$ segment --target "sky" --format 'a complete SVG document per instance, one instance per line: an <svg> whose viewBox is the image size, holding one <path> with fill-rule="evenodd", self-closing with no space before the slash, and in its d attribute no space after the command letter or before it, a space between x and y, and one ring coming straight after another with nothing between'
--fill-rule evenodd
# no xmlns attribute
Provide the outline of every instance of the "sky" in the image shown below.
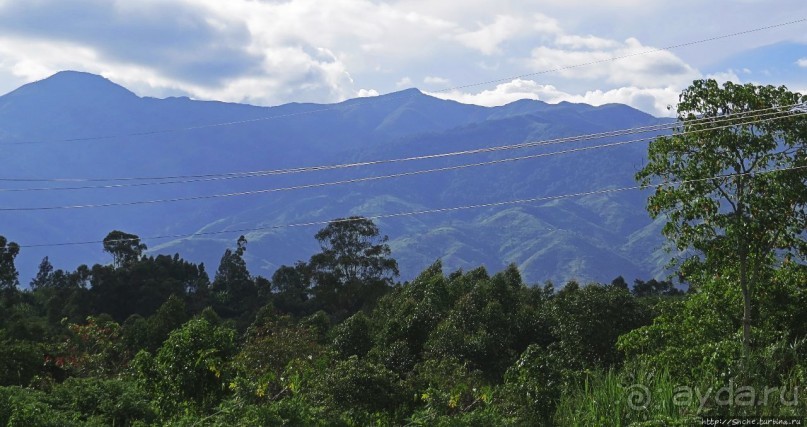
<svg viewBox="0 0 807 427"><path fill-rule="evenodd" d="M549 102L624 103L658 116L673 115L678 93L695 79L706 78L743 83L786 85L793 91L807 92L807 21L666 50L670 47L807 18L807 3L803 0L538 0L407 0L393 1L371 0L0 0L0 95L65 69L97 73L143 96L161 97L177 96L270 106L291 102L331 103L357 97L384 94L414 87L438 97L487 106L502 105L525 97Z"/></svg>

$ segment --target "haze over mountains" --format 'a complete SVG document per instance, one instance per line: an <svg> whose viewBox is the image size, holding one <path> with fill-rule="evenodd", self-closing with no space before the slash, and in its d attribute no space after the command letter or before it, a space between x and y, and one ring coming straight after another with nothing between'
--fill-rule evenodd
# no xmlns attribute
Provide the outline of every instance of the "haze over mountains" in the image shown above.
<svg viewBox="0 0 807 427"><path fill-rule="evenodd" d="M140 235L153 253L179 253L187 261L204 262L212 275L222 254L243 233L248 240L247 260L251 273L270 276L279 265L308 259L318 248L313 236L322 225L272 228L281 225L323 221L351 215L374 216L569 194L636 185L632 177L645 158L646 142L396 178L282 191L265 190L394 174L538 154L647 137L639 135L504 151L304 173L210 180L201 175L291 168L409 157L580 135L661 123L659 119L623 105L550 104L525 100L492 109L433 98L413 89L379 97L356 99L333 105L298 104L264 107L176 98L143 98L99 76L76 72L63 72L0 97L0 143L3 153L0 189L0 234L23 246L17 264L26 285L42 257L48 255L56 268L73 269L81 263L110 262L100 244L33 247L29 245L100 240L113 228ZM381 219L376 222L387 236L404 278L410 279L440 257L447 271L484 265L493 272L516 262L528 282L609 281L620 274L627 279L661 277L666 259L659 225L651 222L644 209L645 191L629 191ZM109 207L29 210L12 209L126 203L139 203ZM232 232L155 240L148 237L226 231ZM132 177L198 177L167 180L119 180ZM47 181L53 178L83 178L93 180L120 178L114 181ZM152 203L139 202L192 197L198 200ZM208 198L212 195L264 191L248 195ZM74 190L43 190L52 187L94 187ZM26 177L33 181L8 181Z"/></svg>

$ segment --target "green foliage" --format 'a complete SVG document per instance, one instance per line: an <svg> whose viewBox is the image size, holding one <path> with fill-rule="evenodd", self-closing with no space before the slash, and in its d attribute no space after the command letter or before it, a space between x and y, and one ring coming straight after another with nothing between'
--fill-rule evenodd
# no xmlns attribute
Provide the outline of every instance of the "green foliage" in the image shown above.
<svg viewBox="0 0 807 427"><path fill-rule="evenodd" d="M319 305L336 317L342 319L363 308L368 309L388 290L393 278L399 274L397 263L390 255L391 251L387 244L388 236L380 236L380 231L373 221L362 217L336 218L314 236L320 244L321 252L312 256L308 264L309 271L315 284L313 291Z"/></svg>
<svg viewBox="0 0 807 427"><path fill-rule="evenodd" d="M0 236L0 297L8 303L14 292L17 288L19 284L18 273L14 264L14 260L19 253L20 249L19 245L14 242L8 242L4 236Z"/></svg>
<svg viewBox="0 0 807 427"><path fill-rule="evenodd" d="M530 345L507 371L505 377L500 404L506 414L526 425L540 425L549 424L554 412L556 403L565 387L567 379L563 366L563 361L555 354L551 354L545 349L537 345Z"/></svg>
<svg viewBox="0 0 807 427"><path fill-rule="evenodd" d="M51 287L54 285L53 281L54 273L53 274L54 267L49 261L48 256L44 257L39 266L37 274L30 284L31 289L35 290L41 288Z"/></svg>
<svg viewBox="0 0 807 427"><path fill-rule="evenodd" d="M234 359L234 365L238 372L238 376L231 386L243 397L255 401L274 400L287 391L287 386L282 379L284 371L290 363L296 360L311 360L319 358L324 349L318 342L317 331L309 326L294 322L289 316L273 317L267 316L257 320L247 331L246 340L241 351Z"/></svg>
<svg viewBox="0 0 807 427"><path fill-rule="evenodd" d="M79 417L76 412L63 412L55 409L45 401L46 397L45 393L18 387L0 387L0 424L9 427L62 427L70 420Z"/></svg>
<svg viewBox="0 0 807 427"><path fill-rule="evenodd" d="M331 327L331 321L326 312L319 310L313 314L305 317L300 320L300 324L312 330L316 334L318 342L323 343L327 340L327 335Z"/></svg>
<svg viewBox="0 0 807 427"><path fill-rule="evenodd" d="M116 268L98 265L93 266L89 275L94 309L96 313L108 313L119 323L136 313L145 317L150 316L171 296L186 296L190 301L197 297L196 292L200 289L204 290L207 286L208 278L202 266L189 263L176 256L160 255L156 257L144 257L135 262L128 264L126 268Z"/></svg>
<svg viewBox="0 0 807 427"><path fill-rule="evenodd" d="M153 352L159 348L172 331L178 328L188 320L188 316L185 301L173 294L168 299L153 315L146 319L137 314L131 316L122 324L122 341L128 352L132 355L143 349Z"/></svg>
<svg viewBox="0 0 807 427"><path fill-rule="evenodd" d="M660 313L650 325L635 329L619 338L618 347L632 363L639 363L645 366L665 366L674 377L691 381L699 381L704 378L724 379L728 376L737 375L729 365L734 363L741 354L740 341L735 338L741 323L738 310L731 310L727 308L742 306L739 289L727 283L715 280L701 287L699 291L691 295L685 300L674 300L657 307Z"/></svg>
<svg viewBox="0 0 807 427"><path fill-rule="evenodd" d="M156 350L165 340L169 336L170 332L178 328L188 320L188 316L184 301L175 295L171 295L165 303L147 320L148 345L144 347L151 351Z"/></svg>
<svg viewBox="0 0 807 427"><path fill-rule="evenodd" d="M45 350L43 345L39 343L23 340L4 338L2 333L0 333L0 386L16 385L23 386L29 385L34 378L42 372L43 358Z"/></svg>
<svg viewBox="0 0 807 427"><path fill-rule="evenodd" d="M471 368L480 370L491 378L500 378L509 365L517 358L523 348L519 348L521 334L533 336L537 331L516 329L528 323L520 321L519 317L523 312L521 294L525 292L525 288L515 267L511 267L489 279L484 269L478 269L461 276L456 276L450 280L448 286L449 292L464 292L457 298L453 307L430 334L425 346L427 357L432 358L456 357L469 363Z"/></svg>
<svg viewBox="0 0 807 427"><path fill-rule="evenodd" d="M202 419L191 415L174 421L167 425L188 426L194 426L201 425L226 427L233 426L249 427L254 426L320 426L339 425L335 420L329 419L323 408L297 397L292 397L272 402L260 404L245 404L243 400L233 399L228 399L221 404L215 413Z"/></svg>
<svg viewBox="0 0 807 427"><path fill-rule="evenodd" d="M154 357L143 351L138 354L133 363L138 378L157 403L162 414L171 414L182 408L197 413L204 413L217 405L228 393L228 385L232 376L228 362L235 354L235 331L225 327L212 325L206 319L196 318L188 322L178 329L172 332Z"/></svg>
<svg viewBox="0 0 807 427"><path fill-rule="evenodd" d="M310 304L311 283L310 272L307 263L299 262L292 267L283 265L276 270L272 277L271 282L275 292L273 303L279 310L294 315L299 315L306 312L309 308Z"/></svg>
<svg viewBox="0 0 807 427"><path fill-rule="evenodd" d="M377 330L377 345L373 350L377 358L384 361L386 367L400 373L411 370L420 357L429 335L444 317L453 304L448 288L447 279L443 276L441 263L438 261L422 273L412 282L405 286L396 288L381 300L374 313L372 321Z"/></svg>
<svg viewBox="0 0 807 427"><path fill-rule="evenodd" d="M147 248L145 244L141 243L139 236L123 232L118 230L114 230L107 235L103 240L103 246L104 250L113 256L113 264L116 268L127 267L138 261Z"/></svg>
<svg viewBox="0 0 807 427"><path fill-rule="evenodd" d="M244 257L246 251L247 241L243 235L239 237L235 251L227 249L222 257L211 288L213 295L214 309L226 317L236 319L239 329L243 330L251 321L251 317L259 307L263 305L258 297L258 289L254 279L248 271Z"/></svg>
<svg viewBox="0 0 807 427"><path fill-rule="evenodd" d="M152 342L149 335L149 322L139 314L134 314L128 318L121 326L121 338L124 346L129 353L135 354L141 349L148 349L155 352L156 348L149 348Z"/></svg>
<svg viewBox="0 0 807 427"><path fill-rule="evenodd" d="M807 401L792 402L790 397L780 398L782 390L792 392L800 389L804 383L807 345L799 326L794 327L791 315L803 316L805 308L800 297L805 292L804 267L791 264L776 271L770 282L766 283L759 295L757 307L762 323L754 331L755 341L751 351L744 351L740 341L742 320L736 308L743 304L740 289L720 277L705 283L686 299L665 304L653 324L633 331L620 338L618 346L626 352L632 370L649 370L657 366L665 366L678 384L695 388L702 394L711 393L703 402L677 406L688 415L753 416L759 415L776 416L801 415L807 408ZM775 390L774 399L765 398L765 390ZM670 387L666 387L661 395L670 394ZM793 295L792 299L782 298L784 294ZM743 394L742 390L755 392L751 395ZM715 394L720 390L725 392L719 396Z"/></svg>
<svg viewBox="0 0 807 427"><path fill-rule="evenodd" d="M741 343L743 292L735 285L739 267L731 264L715 270L691 270L692 291L681 296L668 281L636 281L631 293L624 278L607 285L569 283L557 293L549 282L542 288L525 286L515 265L491 276L482 268L444 275L439 260L410 283L390 287L398 268L371 220L333 221L317 235L323 250L309 262L280 268L271 281L250 275L245 262L246 239L239 239L236 249L226 251L212 287L203 268L174 257L121 256L121 266L80 266L74 273L55 270L44 259L33 291L13 291L0 307L0 425L165 425L169 426L292 425L419 425L423 426L562 425L684 425L698 415L799 415L807 402L763 402L750 408L725 405L716 399L680 403L681 384L710 391L734 386L777 387L792 391L807 381L807 266L789 259L757 276L753 351L743 353ZM636 392L648 390L653 400L635 406Z"/></svg>
<svg viewBox="0 0 807 427"><path fill-rule="evenodd" d="M633 294L639 297L662 296L672 296L683 295L683 291L676 289L671 281L660 281L653 279L646 281L636 279L632 289ZM617 286L622 287L618 283Z"/></svg>
<svg viewBox="0 0 807 427"><path fill-rule="evenodd" d="M698 421L690 406L676 404L676 390L678 386L666 371L641 371L637 373L617 372L612 370L598 371L588 374L580 384L568 389L559 400L557 410L554 415L554 421L557 425L580 426L600 425L615 426L675 426L682 427L689 426Z"/></svg>
<svg viewBox="0 0 807 427"><path fill-rule="evenodd" d="M347 359L338 361L332 366L316 384L316 394L322 397L324 403L332 408L363 410L371 412L384 411L393 411L405 398L399 377L382 365L368 360L352 356Z"/></svg>
<svg viewBox="0 0 807 427"><path fill-rule="evenodd" d="M424 412L420 416L427 414L434 419L443 416L458 416L482 409L492 404L494 397L493 389L485 380L479 371L470 371L467 364L453 358L428 360L416 366L407 382L410 393L414 395L416 403L423 405Z"/></svg>
<svg viewBox="0 0 807 427"><path fill-rule="evenodd" d="M789 112L793 105L807 101L807 96L789 92L785 87L739 85L728 82L721 87L713 80L697 80L681 94L678 106L679 129L671 136L660 137L650 144L647 165L636 175L641 184L657 186L655 192L648 200L648 212L655 218L663 214L668 220L662 232L681 250L694 248L695 252L683 265L685 276L717 272L738 284L743 294L743 341L747 351L751 345L752 305L757 283L766 281L774 265L791 256L804 261L807 256L807 242L803 231L807 226L807 147L804 142L807 131L807 119ZM757 109L779 113L777 117L761 120L753 114Z"/></svg>
<svg viewBox="0 0 807 427"><path fill-rule="evenodd" d="M121 372L128 361L128 357L121 339L121 326L107 317L102 316L96 317L87 317L86 324L69 324L68 328L71 334L65 342L61 356L62 363L56 362L57 366L65 368L75 375L84 376L108 377Z"/></svg>
<svg viewBox="0 0 807 427"><path fill-rule="evenodd" d="M86 422L91 420L99 425L130 426L138 421L148 423L156 420L156 412L149 402L149 396L133 381L120 379L82 378L69 378L65 382L55 386L47 399L53 407L68 411L77 411L80 415L76 421Z"/></svg>
<svg viewBox="0 0 807 427"><path fill-rule="evenodd" d="M363 357L369 352L373 345L373 338L371 332L372 325L370 319L362 312L358 312L341 323L340 325L336 326L332 332L333 337L332 342L332 346L340 357L345 358L353 355Z"/></svg>
<svg viewBox="0 0 807 427"><path fill-rule="evenodd" d="M592 285L586 287L568 286L552 298L549 307L552 318L551 331L556 340L552 346L557 354L569 369L579 370L597 367L609 367L618 365L622 359L621 354L614 348L619 336L649 322L649 316L642 305L625 289L620 287Z"/></svg>

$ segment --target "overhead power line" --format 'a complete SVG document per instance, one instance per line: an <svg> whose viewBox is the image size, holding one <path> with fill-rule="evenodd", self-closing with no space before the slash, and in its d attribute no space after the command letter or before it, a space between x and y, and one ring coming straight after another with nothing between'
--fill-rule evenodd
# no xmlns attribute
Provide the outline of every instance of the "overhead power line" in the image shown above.
<svg viewBox="0 0 807 427"><path fill-rule="evenodd" d="M0 212L61 210L132 206L215 199L235 197L331 186L373 181L432 173L463 169L474 167L513 162L517 161L612 147L652 140L656 136L565 150L547 153L542 153L496 160L436 168L385 175L309 184L285 187L207 195L123 202L35 207L6 207L0 208ZM787 111L785 115L763 118L755 117L747 122L710 127L677 133L678 135L698 133L752 124L756 124L791 117L795 114L800 115L805 113Z"/></svg>
<svg viewBox="0 0 807 427"><path fill-rule="evenodd" d="M11 182L83 183L100 182L127 182L123 184L90 185L67 187L9 188L0 188L0 192L41 191L104 189L179 184L260 177L353 168L386 164L435 159L544 146L571 143L643 133L656 132L673 129L682 126L682 122L671 122L604 132L533 141L523 143L408 157L365 161L360 162L279 169L207 174L143 177L81 178L0 178L0 181ZM721 115L714 117L703 117L684 121L688 125L706 122L710 124L715 124L735 118L762 117L764 112L769 115L803 111L804 104L787 105ZM130 181L155 181L157 182L132 183Z"/></svg>
<svg viewBox="0 0 807 427"><path fill-rule="evenodd" d="M706 38L643 51L565 66L559 67L497 79L455 86L436 91L431 93L446 93L466 88L511 81L517 79L535 76L626 59L695 45L749 34L806 22L807 18L801 18L795 20ZM128 137L137 137L231 126L300 116L336 110L348 107L343 103L294 113L290 113L247 119L189 126L124 133L115 135L102 135L38 141L28 141L0 142L0 146L5 145L17 145L80 142L116 139ZM352 100L349 107L389 100L396 93L392 93L382 97L371 97Z"/></svg>
<svg viewBox="0 0 807 427"><path fill-rule="evenodd" d="M645 185L639 185L609 188L550 196L545 196L522 199L475 204L458 206L393 213L359 217L354 219L350 218L282 224L269 226L205 232L186 234L161 235L142 238L137 238L144 240L182 239L227 234L240 234L252 232L291 228L326 225L333 223L357 221L361 218L375 220L441 213L513 205L542 202L635 190L656 188L673 185L678 186L693 183L731 177L753 175L762 175L772 173L807 169L807 165L798 167L776 168L759 172L748 172L725 174L696 179ZM105 243L102 240L20 245L21 248L55 247L84 245ZM115 239L116 242L130 241L134 239Z"/></svg>

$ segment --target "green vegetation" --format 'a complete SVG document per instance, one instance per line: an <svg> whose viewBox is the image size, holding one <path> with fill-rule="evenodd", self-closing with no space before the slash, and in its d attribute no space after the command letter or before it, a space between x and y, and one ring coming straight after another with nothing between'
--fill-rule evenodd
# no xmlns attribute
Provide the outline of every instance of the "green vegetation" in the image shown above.
<svg viewBox="0 0 807 427"><path fill-rule="evenodd" d="M0 426L230 426L234 425L441 426L543 425L686 426L703 416L803 416L807 410L807 268L804 257L805 171L802 167L807 121L789 116L776 124L737 125L718 131L659 138L651 147L650 161L638 176L647 185L666 179L649 201L649 212L670 219L665 232L688 255L679 272L689 291L668 281L614 279L611 284L526 285L515 265L492 275L483 268L445 273L439 260L409 283L395 283L399 268L377 226L361 216L335 220L315 235L322 251L292 266L280 266L270 279L250 274L244 257L249 242L243 236L224 254L211 282L205 268L174 256L147 256L138 236L115 230L104 239L102 248L112 256L110 265L78 266L75 271L55 270L46 257L28 290L20 290L14 261L21 247L0 236ZM781 89L704 82L696 82L682 97L680 119L786 106L805 99Z"/></svg>

